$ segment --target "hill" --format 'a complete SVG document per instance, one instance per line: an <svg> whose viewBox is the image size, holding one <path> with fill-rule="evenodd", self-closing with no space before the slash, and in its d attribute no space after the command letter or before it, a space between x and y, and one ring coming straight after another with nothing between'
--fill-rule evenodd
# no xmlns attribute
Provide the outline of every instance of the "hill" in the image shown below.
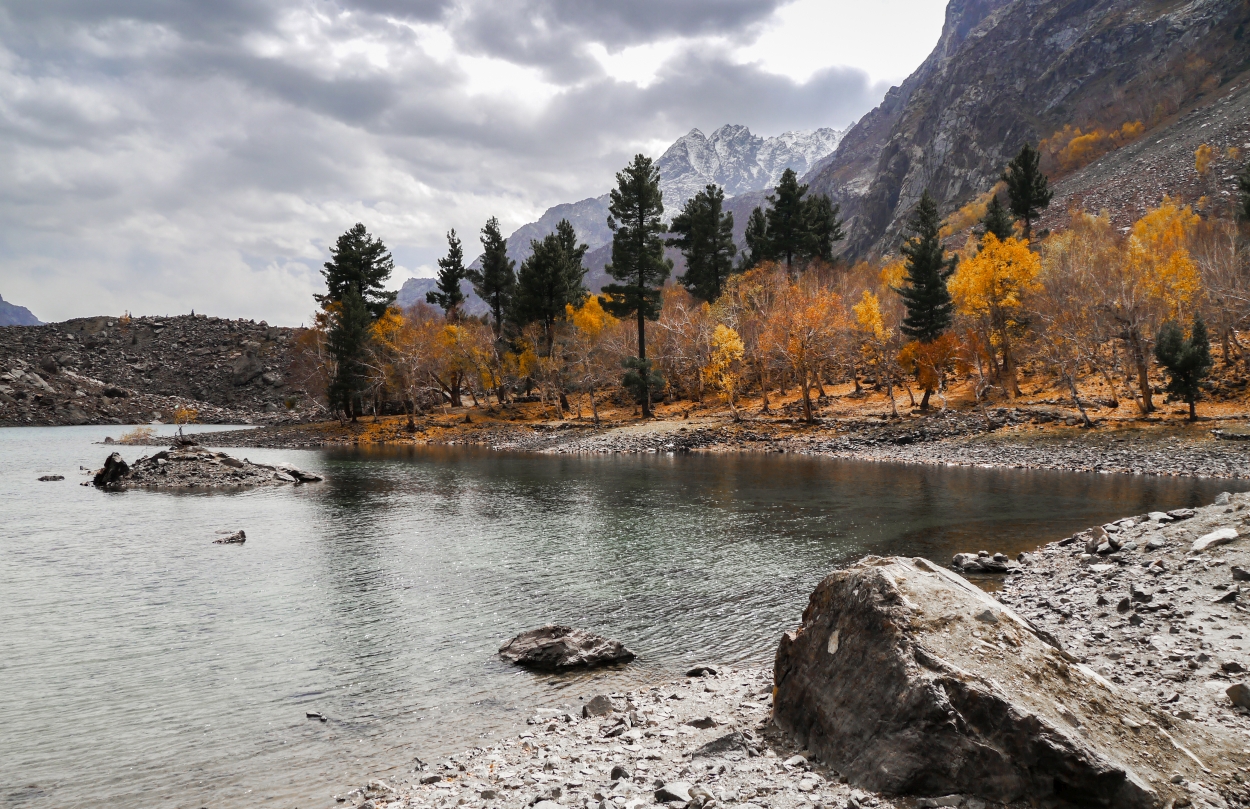
<svg viewBox="0 0 1250 809"><path fill-rule="evenodd" d="M29 309L7 302L0 295L0 327L11 326L34 326L41 325L41 321L37 319Z"/></svg>

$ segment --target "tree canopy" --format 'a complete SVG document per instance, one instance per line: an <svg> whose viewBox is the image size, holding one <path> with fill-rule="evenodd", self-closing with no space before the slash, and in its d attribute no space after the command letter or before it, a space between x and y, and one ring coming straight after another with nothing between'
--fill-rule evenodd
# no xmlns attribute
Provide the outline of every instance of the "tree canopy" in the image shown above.
<svg viewBox="0 0 1250 809"><path fill-rule="evenodd" d="M507 256L507 240L502 237L498 219L492 216L482 229L480 238L484 251L480 260L481 270L467 270L467 276L472 283L475 292L490 308L496 339L501 336L503 323L516 288L515 262Z"/></svg>
<svg viewBox="0 0 1250 809"><path fill-rule="evenodd" d="M1040 171L1040 153L1029 144L1025 143L1016 157L1011 160L1001 177L1007 184L1011 212L1022 224L1024 240L1032 239L1032 222L1040 216L1041 211L1048 207L1053 195L1048 186L1047 176Z"/></svg>
<svg viewBox="0 0 1250 809"><path fill-rule="evenodd" d="M994 194L988 203L984 217L980 220L981 228L980 236L983 240L987 234L991 234L1001 243L1014 236L1014 222L1006 209L999 200L997 194Z"/></svg>
<svg viewBox="0 0 1250 809"><path fill-rule="evenodd" d="M463 252L462 245L454 228L447 233L448 251L446 256L438 260L439 271L436 277L436 288L427 292L426 298L428 303L439 306L449 317L453 317L466 298L460 287L460 282L468 277L463 261Z"/></svg>
<svg viewBox="0 0 1250 809"><path fill-rule="evenodd" d="M832 204L828 197L821 195L807 197L808 185L799 183L795 171L787 167L771 195L767 197L768 209L755 208L748 223L746 239L752 261L773 260L783 263L792 272L795 263L816 258L831 261L833 257L833 245L845 237L839 217L841 207Z"/></svg>
<svg viewBox="0 0 1250 809"><path fill-rule="evenodd" d="M939 234L940 220L935 200L925 191L907 227L912 235L901 248L905 261L905 284L896 290L904 300L907 312L901 327L903 333L922 343L930 343L937 340L950 326L954 309L946 281L953 274L957 257L946 258Z"/></svg>
<svg viewBox="0 0 1250 809"><path fill-rule="evenodd" d="M327 293L313 295L323 308L328 310L331 304L341 303L349 289L354 290L373 319L379 318L394 301L397 293L385 290L384 285L391 275L394 266L391 254L380 239L373 238L362 223L358 223L338 238L334 246L330 248L331 261L324 263L322 272L327 288Z"/></svg>
<svg viewBox="0 0 1250 809"><path fill-rule="evenodd" d="M546 354L550 356L554 346L555 323L565 317L568 306L579 307L588 293L583 283L586 272L582 262L588 249L587 244L578 244L576 232L567 220L560 220L555 231L542 239L531 241L532 254L522 264L517 281L514 312L515 319L521 324L541 322L546 340Z"/></svg>
<svg viewBox="0 0 1250 809"><path fill-rule="evenodd" d="M673 218L669 230L677 236L667 239L667 244L681 250L686 262L686 272L678 279L688 291L705 301L713 302L720 296L724 282L734 271L734 257L737 251L733 238L733 212L723 212L724 192L719 186L709 184L688 201L681 212Z"/></svg>
<svg viewBox="0 0 1250 809"><path fill-rule="evenodd" d="M1156 337L1155 355L1169 377L1167 392L1186 402L1189 407L1189 420L1196 420L1196 402L1201 393L1201 383L1215 365L1211 356L1207 328L1200 314L1195 314L1190 335L1187 339L1178 324L1170 320L1164 323Z"/></svg>

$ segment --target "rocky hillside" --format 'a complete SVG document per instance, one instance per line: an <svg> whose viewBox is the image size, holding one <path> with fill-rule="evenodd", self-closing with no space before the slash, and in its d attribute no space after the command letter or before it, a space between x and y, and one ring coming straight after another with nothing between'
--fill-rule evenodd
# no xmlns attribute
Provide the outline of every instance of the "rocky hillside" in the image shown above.
<svg viewBox="0 0 1250 809"><path fill-rule="evenodd" d="M42 324L29 309L5 301L0 295L0 327L11 326L33 326Z"/></svg>
<svg viewBox="0 0 1250 809"><path fill-rule="evenodd" d="M847 256L859 256L895 248L904 222L926 188L947 211L988 189L1008 159L1027 141L1035 143L1067 125L1117 127L1123 122L1141 120L1150 128L1166 124L1226 89L1250 64L1250 4L1229 0L1061 0L1041 4L1031 0L950 0L939 44L918 70L846 133L834 157L806 178L816 192L830 194L848 219Z"/></svg>
<svg viewBox="0 0 1250 809"><path fill-rule="evenodd" d="M315 415L315 405L293 380L295 330L242 320L229 320L192 315L169 318L87 318L40 326L0 328L0 425L85 424L172 422L178 409L196 409L200 423L275 423L302 420Z"/></svg>

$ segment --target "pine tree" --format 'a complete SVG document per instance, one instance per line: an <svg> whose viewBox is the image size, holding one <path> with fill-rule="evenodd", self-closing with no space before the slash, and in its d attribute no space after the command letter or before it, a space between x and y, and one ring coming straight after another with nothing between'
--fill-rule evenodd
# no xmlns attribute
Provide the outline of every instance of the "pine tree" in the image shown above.
<svg viewBox="0 0 1250 809"><path fill-rule="evenodd" d="M786 168L772 195L766 197L770 207L765 213L770 257L783 262L788 270L792 270L794 260L803 256L810 241L808 230L808 217L803 198L808 189L808 185L799 185L794 169Z"/></svg>
<svg viewBox="0 0 1250 809"><path fill-rule="evenodd" d="M724 282L734 270L733 259L737 251L733 238L733 216L731 212L723 213L724 192L720 187L710 184L686 202L682 212L673 218L669 230L679 236L667 239L667 245L679 248L686 260L686 272L678 279L693 295L711 303L719 298Z"/></svg>
<svg viewBox="0 0 1250 809"><path fill-rule="evenodd" d="M457 236L456 232L453 228L447 235L449 248L447 256L438 260L439 271L436 277L436 288L427 292L426 298L428 303L438 306L443 309L448 318L455 318L465 297L460 287L461 281L468 277L463 261L463 251L461 243Z"/></svg>
<svg viewBox="0 0 1250 809"><path fill-rule="evenodd" d="M815 195L804 200L805 237L803 244L803 252L806 257L820 259L827 262L833 262L833 244L846 238L840 218L840 205L833 205L826 195Z"/></svg>
<svg viewBox="0 0 1250 809"><path fill-rule="evenodd" d="M1250 224L1250 163L1247 164L1238 175L1239 197L1240 195L1238 210L1240 220L1244 223Z"/></svg>
<svg viewBox="0 0 1250 809"><path fill-rule="evenodd" d="M742 253L739 268L743 270L753 267L764 261L772 258L771 247L768 241L767 226L767 219L761 207L755 207L749 217L746 225L744 239L747 249Z"/></svg>
<svg viewBox="0 0 1250 809"><path fill-rule="evenodd" d="M1194 315L1190 338L1185 338L1179 325L1174 321L1165 322L1157 335L1155 351L1156 357L1169 376L1166 392L1184 400L1189 406L1189 421L1196 421L1196 401L1201 393L1201 384L1214 365L1211 355L1208 333L1205 323L1199 314Z"/></svg>
<svg viewBox="0 0 1250 809"><path fill-rule="evenodd" d="M353 422L362 411L361 398L367 384L367 370L364 359L370 336L370 329L373 319L364 298L352 287L348 287L340 301L333 305L327 339L329 352L334 361L328 392L331 408L348 415Z"/></svg>
<svg viewBox="0 0 1250 809"><path fill-rule="evenodd" d="M361 222L341 235L330 249L332 260L323 265L322 274L326 281L327 293L313 296L327 311L332 304L341 303L349 288L355 291L373 319L380 318L394 301L397 293L385 291L384 284L391 275L394 266L392 256L380 239L375 239L368 233Z"/></svg>
<svg viewBox="0 0 1250 809"><path fill-rule="evenodd" d="M484 251L480 259L481 270L467 270L467 276L471 281L477 295L486 302L491 311L496 339L501 337L504 318L516 289L515 262L507 256L507 240L502 237L497 218L491 217L481 231L481 241Z"/></svg>
<svg viewBox="0 0 1250 809"><path fill-rule="evenodd" d="M1049 204L1053 195L1048 186L1048 180L1040 170L1040 153L1029 144L1025 143L1018 154L1008 165L1002 176L1007 185L1011 212L1022 224L1024 240L1031 240L1031 224Z"/></svg>
<svg viewBox="0 0 1250 809"><path fill-rule="evenodd" d="M553 356L555 324L566 316L566 306L580 307L587 293L584 283L586 269L582 263L589 246L578 243L576 232L568 220L561 220L554 233L549 234L542 240L531 240L531 255L522 264L517 281L513 319L520 325L536 322L542 322L546 339L546 355Z"/></svg>
<svg viewBox="0 0 1250 809"><path fill-rule="evenodd" d="M645 321L658 319L661 305L661 289L672 270L672 262L665 257L663 235L666 229L662 217L664 211L658 169L648 157L638 154L630 165L616 175L618 188L611 190L608 225L613 232L612 261L605 269L618 283L605 285L603 290L608 296L604 307L617 318L636 316L638 329L638 359L643 365L639 372L645 378L650 378L650 367L646 358ZM642 405L644 417L651 417L650 388L648 384Z"/></svg>
<svg viewBox="0 0 1250 809"><path fill-rule="evenodd" d="M901 251L905 258L906 284L896 290L904 300L907 312L901 328L904 334L923 343L930 343L939 338L949 327L952 319L953 305L946 281L953 274L957 258L953 256L947 260L939 235L940 219L935 201L926 190L908 226L913 236L902 246Z"/></svg>
<svg viewBox="0 0 1250 809"><path fill-rule="evenodd" d="M980 234L981 239L987 234L992 234L1000 241L1004 241L1014 236L1014 222L995 194L989 202L985 216L980 221L982 228Z"/></svg>

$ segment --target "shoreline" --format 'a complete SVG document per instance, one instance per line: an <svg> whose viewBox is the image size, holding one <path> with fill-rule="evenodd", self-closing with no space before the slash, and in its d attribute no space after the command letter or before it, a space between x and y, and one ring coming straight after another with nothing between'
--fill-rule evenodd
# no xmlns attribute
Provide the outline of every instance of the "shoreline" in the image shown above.
<svg viewBox="0 0 1250 809"><path fill-rule="evenodd" d="M374 780L335 799L359 808L430 809L514 807L608 809L642 809L662 801L709 809L791 809L960 806L975 809L1003 806L969 796L898 797L871 793L846 783L833 762L820 762L772 724L772 669L762 666L674 679L609 696L613 711L601 717L583 716L580 704L533 716L520 733L425 766L390 784ZM1235 707L1224 691L1250 676L1250 592L1241 600L1241 581L1250 581L1250 493L1220 495L1211 506L1123 518L1049 543L1026 555L991 597L1019 612L1056 640L1073 661L1094 670L1163 726L1205 732L1231 751L1250 755L1250 708ZM1217 750L1203 750L1204 781L1172 781L1187 792L1194 806L1235 806L1250 802L1240 769ZM1195 552L1194 540L1231 526L1242 538ZM1125 723L1126 745L1132 750L1132 724ZM1136 755L1149 759L1151 751L1138 748Z"/></svg>

